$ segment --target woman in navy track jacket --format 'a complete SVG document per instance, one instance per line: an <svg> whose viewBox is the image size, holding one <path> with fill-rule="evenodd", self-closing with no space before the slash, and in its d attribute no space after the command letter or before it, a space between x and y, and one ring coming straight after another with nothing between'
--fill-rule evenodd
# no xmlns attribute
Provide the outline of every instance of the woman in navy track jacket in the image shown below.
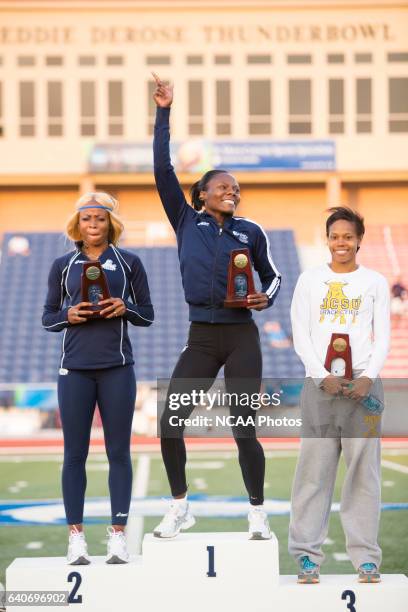
<svg viewBox="0 0 408 612"><path fill-rule="evenodd" d="M181 354L172 376L168 397L202 390L207 391L223 365L227 392L259 393L262 373L262 360L258 328L253 321L251 310L261 310L272 305L280 286L280 275L273 263L266 233L256 222L234 215L240 200L239 186L234 176L223 170L211 170L191 187L192 206L187 203L171 163L169 148L169 118L174 89L154 74L156 85L154 96L157 108L154 138L154 166L156 185L167 216L176 233L183 286L189 309L191 325L187 344ZM155 537L172 537L195 523L187 501L187 486L185 470L186 452L183 436L183 419L188 417L194 408L193 402L178 409L176 415L167 402L161 421L161 448L173 498L168 512L154 531ZM266 514L263 509L263 493L265 461L262 447L256 438L255 426L233 426L233 432L238 448L240 465L250 504L248 516L250 539L267 539L271 537ZM249 306L245 308L225 308L228 268L231 250L249 248L252 264L259 275L262 285L262 291L248 296ZM250 408L231 402L230 407L231 415L245 417L255 413Z"/></svg>
<svg viewBox="0 0 408 612"><path fill-rule="evenodd" d="M107 193L89 192L82 196L76 204L74 213L67 224L66 233L76 244L76 249L53 261L49 275L48 290L42 321L46 331L63 332L62 349L58 381L58 398L64 437L64 461L62 473L62 486L66 517L69 529L68 563L75 565L90 563L82 526L86 483L85 465L89 447L91 425L97 402L101 416L109 465L109 482L112 526L108 528L108 546L107 563L123 563L128 561L124 531L127 521L131 497L132 471L130 452L131 427L136 395L136 386L131 345L127 330L127 322L139 326L150 326L154 317L146 274L140 260L134 253L116 247L124 227L116 213L117 201ZM100 262L107 280L111 298L99 302L103 307L100 319L87 319L91 303L81 301L81 276L83 264L92 260Z"/></svg>

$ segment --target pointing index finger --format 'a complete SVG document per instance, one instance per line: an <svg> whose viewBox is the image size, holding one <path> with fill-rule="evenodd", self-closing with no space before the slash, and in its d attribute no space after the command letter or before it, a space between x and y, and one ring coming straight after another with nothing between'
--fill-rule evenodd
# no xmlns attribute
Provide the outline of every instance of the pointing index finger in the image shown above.
<svg viewBox="0 0 408 612"><path fill-rule="evenodd" d="M156 73L152 71L151 73L157 85L160 86L163 84L161 80L157 74L158 73Z"/></svg>

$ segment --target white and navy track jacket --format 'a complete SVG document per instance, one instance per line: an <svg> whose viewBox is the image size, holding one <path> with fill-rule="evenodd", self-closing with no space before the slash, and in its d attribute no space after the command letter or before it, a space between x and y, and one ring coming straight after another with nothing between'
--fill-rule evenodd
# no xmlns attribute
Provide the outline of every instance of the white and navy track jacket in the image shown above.
<svg viewBox="0 0 408 612"><path fill-rule="evenodd" d="M187 203L171 163L169 147L169 108L157 107L154 140L154 169L157 188L166 213L171 224L177 235L178 249L182 279L186 300L189 305L190 321L217 323L245 323L252 319L252 312L245 308L226 308L222 305L226 297L229 259L232 250L247 247L250 252L253 266L258 273L262 284L262 291L268 295L268 306L272 305L280 289L281 276L274 264L270 252L268 237L260 225L248 219L234 216L226 219L221 229L217 223L216 219L208 213L196 211Z"/></svg>
<svg viewBox="0 0 408 612"><path fill-rule="evenodd" d="M121 317L106 319L91 319L84 323L73 325L69 324L67 312L70 307L82 301L81 284L82 264L90 260L78 248L58 258L53 262L49 275L47 296L42 319L44 330L56 332L64 330L60 368L73 369L93 369L106 368L134 363L132 349L127 330L127 321L136 326L148 326L152 324L154 316L146 274L141 260L134 254L110 244L99 259L106 275L111 296L121 298L126 306L126 313Z"/></svg>

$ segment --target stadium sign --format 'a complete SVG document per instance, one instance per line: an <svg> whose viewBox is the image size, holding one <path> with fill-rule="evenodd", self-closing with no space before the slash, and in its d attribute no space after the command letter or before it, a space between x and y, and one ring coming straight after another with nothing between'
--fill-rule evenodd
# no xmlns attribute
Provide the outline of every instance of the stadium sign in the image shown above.
<svg viewBox="0 0 408 612"><path fill-rule="evenodd" d="M195 139L172 145L172 159L177 171L184 172L203 172L211 168L225 168L229 170L251 171L333 171L336 167L335 142L330 140L278 141L212 141ZM150 144L96 144L90 152L89 171L93 173L102 173L151 172L153 168L152 148Z"/></svg>
<svg viewBox="0 0 408 612"><path fill-rule="evenodd" d="M395 40L397 33L391 23L383 21L364 21L331 22L326 24L316 23L267 22L260 24L245 24L227 25L201 24L195 27L180 24L155 26L148 24L137 26L128 25L94 26L89 27L85 24L81 26L61 25L56 22L50 26L0 26L0 45L44 45L48 44L63 45L71 45L86 44L90 45L113 44L123 45L152 44L218 44L233 43L242 44L273 43L295 43L302 44L370 41L375 42Z"/></svg>

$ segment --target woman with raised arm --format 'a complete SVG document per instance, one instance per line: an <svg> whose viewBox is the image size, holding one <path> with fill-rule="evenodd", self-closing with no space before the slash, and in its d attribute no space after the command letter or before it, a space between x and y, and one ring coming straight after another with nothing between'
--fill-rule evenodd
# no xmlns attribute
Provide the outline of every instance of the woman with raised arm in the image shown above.
<svg viewBox="0 0 408 612"><path fill-rule="evenodd" d="M128 322L136 326L151 326L154 316L145 270L138 256L117 246L124 227L117 213L118 202L106 192L88 192L79 198L66 227L66 234L75 244L75 249L54 260L49 274L48 291L42 320L45 331L63 332L62 350L58 381L58 399L64 438L64 460L62 472L62 487L66 517L69 531L68 562L71 566L90 563L83 527L84 500L87 480L85 466L89 448L92 420L97 403L101 416L109 465L109 486L111 502L111 524L108 528L107 563L126 563L129 559L124 532L128 517L131 496L132 470L130 451L131 426L135 407L136 387L132 349L127 329ZM104 272L111 297L99 301L100 318L90 319L92 302L84 302L81 289L81 276L83 265L91 261L97 261ZM95 284L97 300L101 296Z"/></svg>
<svg viewBox="0 0 408 612"><path fill-rule="evenodd" d="M242 391L243 387L238 381L244 381L245 392L259 393L262 371L262 360L258 328L252 318L251 310L261 310L271 306L279 290L281 277L272 260L267 235L257 223L234 215L240 200L240 188L234 176L224 170L209 170L190 189L192 205L187 203L171 163L169 148L169 118L174 88L153 74L156 82L154 97L157 107L154 137L154 166L156 185L167 216L176 234L185 298L189 306L190 330L187 343L178 360L171 379L169 393L208 390L223 365L227 392ZM195 522L187 503L186 454L182 425L175 428L169 425L169 408L167 404L161 419L161 448L173 498L168 511L154 531L156 537L169 538L192 526ZM263 503L265 461L262 447L256 437L255 426L233 427L243 479L249 496L249 534L251 539L269 539L271 535ZM228 268L231 250L248 248L254 266L262 283L262 291L248 295L248 308L225 308L224 301L226 296ZM231 414L246 416L254 412L249 408L230 404ZM192 403L178 411L179 420L190 415L194 407Z"/></svg>

